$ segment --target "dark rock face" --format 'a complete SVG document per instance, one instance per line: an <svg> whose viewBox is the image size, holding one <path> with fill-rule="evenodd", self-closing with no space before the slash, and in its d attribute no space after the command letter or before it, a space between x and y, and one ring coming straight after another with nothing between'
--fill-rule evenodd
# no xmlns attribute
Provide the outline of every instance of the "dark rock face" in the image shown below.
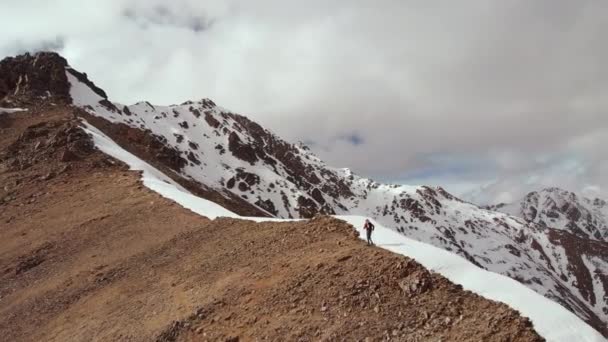
<svg viewBox="0 0 608 342"><path fill-rule="evenodd" d="M239 137L237 133L233 132L228 136L229 145L229 149L235 157L248 162L253 165L259 160L254 149L251 145L244 143Z"/></svg>
<svg viewBox="0 0 608 342"><path fill-rule="evenodd" d="M230 178L226 183L226 187L229 189L233 189L235 185L236 179L233 177L234 178Z"/></svg>
<svg viewBox="0 0 608 342"><path fill-rule="evenodd" d="M200 111L197 109L193 107L190 107L189 109L192 114L197 118L199 118L201 115Z"/></svg>
<svg viewBox="0 0 608 342"><path fill-rule="evenodd" d="M117 113L121 116L123 112L114 105L113 103L106 99L103 99L99 101L99 105L100 104L106 108L108 110L112 112ZM127 110L128 112L128 109Z"/></svg>
<svg viewBox="0 0 608 342"><path fill-rule="evenodd" d="M298 198L298 204L299 206L297 210L302 218L311 218L318 214L318 208L315 202L312 200L308 198L301 196L299 197Z"/></svg>
<svg viewBox="0 0 608 342"><path fill-rule="evenodd" d="M218 150L219 154L221 155L225 154L225 149L221 144L220 146L219 144L215 146L215 149Z"/></svg>
<svg viewBox="0 0 608 342"><path fill-rule="evenodd" d="M125 115L129 116L133 115L132 114L129 109L128 106L123 106L123 110L122 111Z"/></svg>
<svg viewBox="0 0 608 342"><path fill-rule="evenodd" d="M260 182L260 177L255 174L247 172L242 169L236 169L237 173L235 177L236 177L236 180L243 181L249 186L253 186L259 184Z"/></svg>
<svg viewBox="0 0 608 342"><path fill-rule="evenodd" d="M311 195L314 200L322 205L326 203L326 202L321 192L318 188L315 188L311 193Z"/></svg>
<svg viewBox="0 0 608 342"><path fill-rule="evenodd" d="M254 203L259 207L276 216L278 213L278 212L275 207L273 202L270 200L269 199L263 200L259 198L257 199L259 200Z"/></svg>
<svg viewBox="0 0 608 342"><path fill-rule="evenodd" d="M194 150L198 150L199 146L198 144L194 143L189 141L188 144L189 147Z"/></svg>
<svg viewBox="0 0 608 342"><path fill-rule="evenodd" d="M190 151L187 154L187 159L191 162L196 165L201 165L201 161L198 158L194 152Z"/></svg>
<svg viewBox="0 0 608 342"><path fill-rule="evenodd" d="M235 170L237 172L235 176L229 179L226 186L230 189L234 188L235 184L238 184L238 189L242 192L251 191L253 186L260 184L260 179L258 175L244 171L244 170L240 168ZM264 201L259 201L264 205L264 209L268 211L267 207L271 207ZM275 210L273 205L272 208L276 213L276 208Z"/></svg>
<svg viewBox="0 0 608 342"><path fill-rule="evenodd" d="M214 128L218 128L220 126L220 122L216 119L213 116L210 111L206 111L205 114L205 120L210 126Z"/></svg>
<svg viewBox="0 0 608 342"><path fill-rule="evenodd" d="M21 106L33 104L36 100L49 97L52 97L54 101L66 103L71 103L71 98L69 93L70 87L66 74L67 61L62 57L56 53L48 52L40 52L33 55L26 54L15 57L10 57L6 58L0 62L0 106L8 106L12 105Z"/></svg>

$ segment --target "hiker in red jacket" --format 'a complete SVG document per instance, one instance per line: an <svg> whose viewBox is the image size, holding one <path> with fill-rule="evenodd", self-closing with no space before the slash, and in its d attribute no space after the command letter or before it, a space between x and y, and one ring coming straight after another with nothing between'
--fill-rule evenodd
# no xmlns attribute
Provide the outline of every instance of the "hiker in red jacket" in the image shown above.
<svg viewBox="0 0 608 342"><path fill-rule="evenodd" d="M366 232L367 241L368 245L373 245L373 242L371 238L372 234L372 230L373 231L375 227L369 220L370 219L366 219L365 222L363 229L367 231Z"/></svg>

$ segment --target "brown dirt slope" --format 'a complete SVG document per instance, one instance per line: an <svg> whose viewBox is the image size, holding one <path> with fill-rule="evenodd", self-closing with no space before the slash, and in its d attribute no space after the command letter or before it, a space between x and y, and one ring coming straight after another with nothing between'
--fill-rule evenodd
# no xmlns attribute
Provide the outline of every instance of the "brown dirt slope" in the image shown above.
<svg viewBox="0 0 608 342"><path fill-rule="evenodd" d="M280 341L359 340L428 341L541 341L529 322L505 305L492 302L462 289L438 275L430 273L414 261L374 247L368 247L354 237L352 227L329 217L294 223L256 223L231 219L207 220L142 187L137 173L128 171L124 165L96 151L65 109L47 109L42 112L20 113L5 116L0 131L0 333L3 340L10 341Z"/></svg>

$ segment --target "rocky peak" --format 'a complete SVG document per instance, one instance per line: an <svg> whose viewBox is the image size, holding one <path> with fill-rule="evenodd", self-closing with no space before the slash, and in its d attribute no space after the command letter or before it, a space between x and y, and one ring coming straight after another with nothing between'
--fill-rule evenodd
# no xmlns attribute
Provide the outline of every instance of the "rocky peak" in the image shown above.
<svg viewBox="0 0 608 342"><path fill-rule="evenodd" d="M33 55L28 53L14 57L8 57L0 62L0 105L5 106L31 104L37 99L41 99L52 97L65 102L69 102L70 98L69 90L69 84L66 77L65 69L68 65L66 60L58 54L53 52L39 52Z"/></svg>
<svg viewBox="0 0 608 342"><path fill-rule="evenodd" d="M81 73L71 68L65 58L54 52L38 52L34 54L27 53L13 57L8 57L0 61L0 106L10 107L31 105L46 99L50 99L54 102L69 104L73 102L70 93L70 85L66 73L68 72L90 88L94 92L102 98L107 99L105 92L89 81L85 73Z"/></svg>

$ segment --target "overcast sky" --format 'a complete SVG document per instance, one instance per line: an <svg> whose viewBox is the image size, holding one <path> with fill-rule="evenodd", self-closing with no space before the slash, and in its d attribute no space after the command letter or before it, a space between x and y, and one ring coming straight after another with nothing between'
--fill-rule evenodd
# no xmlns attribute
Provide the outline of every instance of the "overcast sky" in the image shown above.
<svg viewBox="0 0 608 342"><path fill-rule="evenodd" d="M290 141L302 140L331 165L351 168L362 175L385 181L442 185L453 192L481 202L509 201L541 186L557 186L607 198L608 86L608 0L411 1L393 0L346 1L224 0L104 0L85 8L79 0L42 1L24 0L0 1L0 52L4 57L30 50L51 49L63 53L73 67L85 72L116 101L130 104L143 99L162 105L209 97L222 106L250 117Z"/></svg>

